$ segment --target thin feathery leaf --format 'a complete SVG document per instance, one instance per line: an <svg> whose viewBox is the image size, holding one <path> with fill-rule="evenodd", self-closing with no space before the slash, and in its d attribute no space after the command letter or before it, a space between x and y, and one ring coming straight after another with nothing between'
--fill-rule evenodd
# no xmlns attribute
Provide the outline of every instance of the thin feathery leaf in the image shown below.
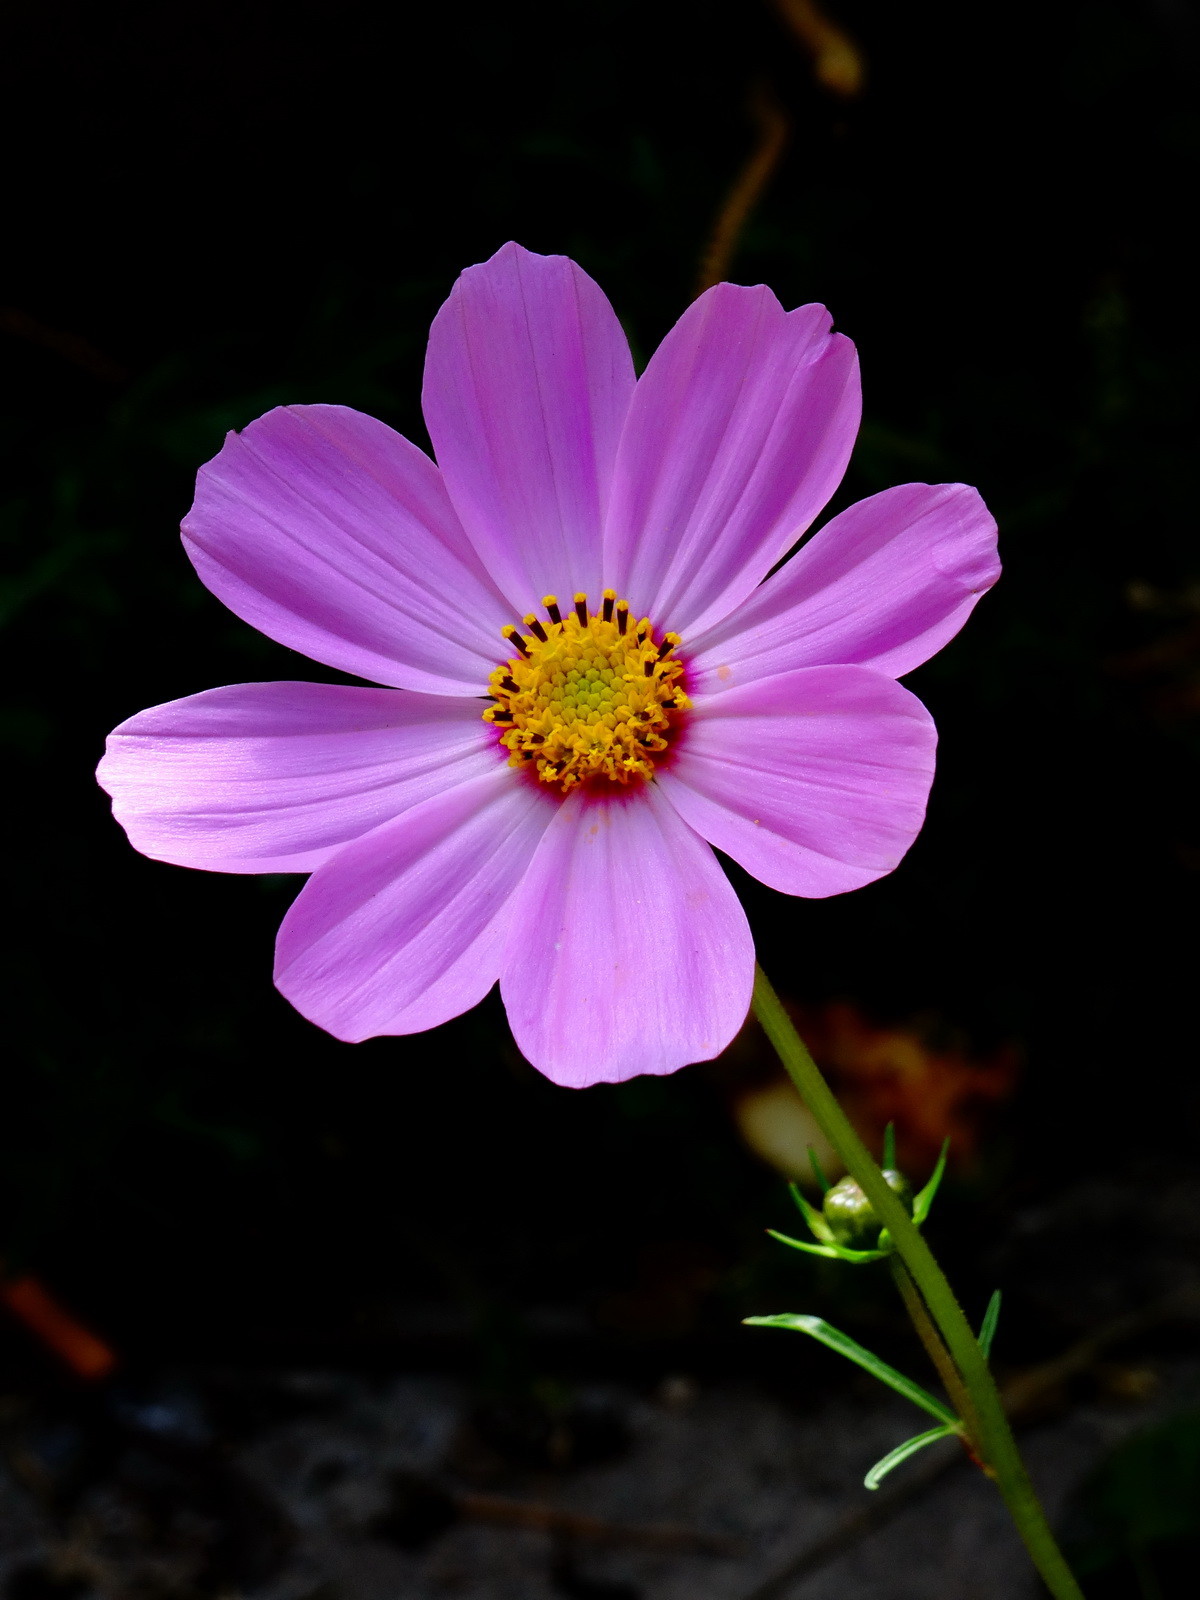
<svg viewBox="0 0 1200 1600"><path fill-rule="evenodd" d="M957 1432L961 1425L954 1413L914 1381L908 1378L848 1336L818 1317L795 1314L743 1318L747 1325L774 1327L803 1332L855 1363L942 1423Z"/></svg>
<svg viewBox="0 0 1200 1600"><path fill-rule="evenodd" d="M884 1477L903 1462L926 1446L959 1433L958 1427L946 1424L910 1438L887 1454L870 1469L863 1481L869 1491L878 1489Z"/></svg>

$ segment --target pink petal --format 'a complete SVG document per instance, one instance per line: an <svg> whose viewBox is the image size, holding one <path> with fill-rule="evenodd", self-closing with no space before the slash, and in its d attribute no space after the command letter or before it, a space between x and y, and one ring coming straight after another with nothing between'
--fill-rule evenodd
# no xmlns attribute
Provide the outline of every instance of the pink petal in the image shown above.
<svg viewBox="0 0 1200 1600"><path fill-rule="evenodd" d="M605 542L606 580L659 626L690 635L714 624L745 598L792 546L824 505L843 475L857 431L861 407L857 360L850 341L830 332L830 316L815 304L786 313L768 289L719 284L694 301L660 346L639 382L621 440Z"/></svg>
<svg viewBox="0 0 1200 1600"><path fill-rule="evenodd" d="M737 611L694 642L688 657L692 687L709 693L801 667L833 663L858 663L895 677L907 673L942 647L960 629L979 598L999 577L995 522L977 492L968 486L911 484L892 488L849 507L812 536L781 570L770 577Z"/></svg>
<svg viewBox="0 0 1200 1600"><path fill-rule="evenodd" d="M600 801L577 790L562 803L517 894L500 987L517 1044L533 1065L559 1084L576 1087L648 1073L665 1073L721 1052L745 1019L751 997L754 951L744 911L710 850L675 814L651 785L624 799Z"/></svg>
<svg viewBox="0 0 1200 1600"><path fill-rule="evenodd" d="M240 873L312 871L338 848L445 788L496 766L496 745L480 716L480 701L400 693L394 690L280 681L218 688L143 711L113 730L97 775L134 847L149 857L192 867Z"/></svg>
<svg viewBox="0 0 1200 1600"><path fill-rule="evenodd" d="M617 444L634 386L633 365L621 326L600 288L566 257L535 255L510 242L486 262L463 272L431 327L422 404L435 452L462 522L492 576L520 614L539 606L544 595L552 592L568 605L578 589L598 599L601 588L601 534Z"/></svg>
<svg viewBox="0 0 1200 1600"><path fill-rule="evenodd" d="M890 678L860 666L824 666L799 670L699 699L675 759L656 781L687 823L763 883L789 894L822 897L858 888L894 870L922 826L934 765L936 731L928 712L912 694Z"/></svg>
<svg viewBox="0 0 1200 1600"><path fill-rule="evenodd" d="M277 939L275 979L278 988L301 1013L338 1038L356 1042L368 1037L425 1031L463 1012L481 1000L498 977L513 895L554 812L555 803L502 767L489 774L455 786L344 848L312 876L285 917Z"/></svg>
<svg viewBox="0 0 1200 1600"><path fill-rule="evenodd" d="M227 439L220 453L199 472L195 504L183 522L184 543L202 581L236 614L269 637L331 667L394 686L453 694L480 694L504 650L500 629L514 618L466 541L434 464L411 443L377 420L345 407L317 405L278 408Z"/></svg>

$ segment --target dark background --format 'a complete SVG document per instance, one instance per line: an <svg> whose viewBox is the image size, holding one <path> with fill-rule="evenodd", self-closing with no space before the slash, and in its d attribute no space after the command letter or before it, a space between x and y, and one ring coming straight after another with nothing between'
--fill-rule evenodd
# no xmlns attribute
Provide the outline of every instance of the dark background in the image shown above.
<svg viewBox="0 0 1200 1600"><path fill-rule="evenodd" d="M749 1363L740 1314L828 1302L835 1288L761 1239L787 1213L781 1183L740 1145L719 1070L571 1093L544 1082L516 1056L496 999L432 1035L346 1047L294 1014L270 986L273 931L299 880L221 877L154 864L132 853L91 776L108 728L144 706L230 681L332 675L254 634L196 581L176 536L197 469L233 428L281 401L335 401L368 409L424 443L417 401L426 328L458 271L510 239L577 258L611 296L642 361L690 299L713 223L758 138L752 107L773 104L789 126L787 151L739 240L730 276L829 305L863 356L866 421L840 504L898 481L961 480L979 485L1000 521L1006 575L957 641L909 680L940 723L941 763L926 831L890 880L826 903L787 900L739 877L765 965L785 994L810 1008L840 996L881 1024L920 1018L975 1055L1012 1046L1026 1062L1020 1092L944 1205L936 1234L973 1305L1014 1215L1095 1173L1150 1185L1193 1166L1198 1145L1194 913L1200 857L1200 555L1192 506L1198 330L1193 220L1199 147L1200 29L1185 0L981 5L844 0L827 11L857 41L867 79L854 96L821 84L811 51L771 6L722 0L438 6L72 4L8 7L0 56L3 422L0 426L7 954L0 1140L0 1249L11 1272L34 1272L133 1363L174 1359L456 1361L499 1383L521 1364ZM522 1356L545 1306L569 1310L578 1348ZM1021 1311L1016 1281L1010 1351L1047 1354L1062 1331ZM10 1376L47 1360L15 1325L0 1330L0 1364ZM413 1308L435 1306L463 1318L462 1341L414 1333Z"/></svg>

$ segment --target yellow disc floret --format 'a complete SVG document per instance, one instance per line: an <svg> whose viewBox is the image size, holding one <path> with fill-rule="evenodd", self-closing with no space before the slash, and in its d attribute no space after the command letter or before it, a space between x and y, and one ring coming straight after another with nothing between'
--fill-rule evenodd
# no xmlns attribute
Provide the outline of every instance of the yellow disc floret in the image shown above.
<svg viewBox="0 0 1200 1600"><path fill-rule="evenodd" d="M689 703L682 686L684 667L675 654L681 639L671 632L656 640L650 619L632 620L627 602L616 600L615 590L604 590L601 611L589 613L586 594L574 595L574 608L563 615L555 595L543 597L548 624L532 613L524 618L524 633L512 626L502 631L516 653L490 676L490 692L495 703L482 715L497 727L513 767L530 767L538 779L565 793L589 779L626 785L649 778L669 743L669 735Z"/></svg>

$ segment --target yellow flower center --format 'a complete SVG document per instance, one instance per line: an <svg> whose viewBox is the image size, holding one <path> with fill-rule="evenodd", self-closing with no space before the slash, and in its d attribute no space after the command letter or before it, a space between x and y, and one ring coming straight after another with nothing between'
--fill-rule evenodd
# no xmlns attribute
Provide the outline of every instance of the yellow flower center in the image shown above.
<svg viewBox="0 0 1200 1600"><path fill-rule="evenodd" d="M548 625L532 613L524 618L525 634L510 626L502 631L517 653L491 674L490 692L495 704L482 714L500 730L500 741L510 752L510 766L529 767L539 780L565 793L588 780L626 785L651 777L658 760L668 748L671 731L690 704L682 688L684 667L675 654L680 636L669 632L656 641L650 619L631 620L627 601L617 601L615 591L605 589L600 612L589 612L585 593L574 595L574 609L564 617L553 594L543 599Z"/></svg>

